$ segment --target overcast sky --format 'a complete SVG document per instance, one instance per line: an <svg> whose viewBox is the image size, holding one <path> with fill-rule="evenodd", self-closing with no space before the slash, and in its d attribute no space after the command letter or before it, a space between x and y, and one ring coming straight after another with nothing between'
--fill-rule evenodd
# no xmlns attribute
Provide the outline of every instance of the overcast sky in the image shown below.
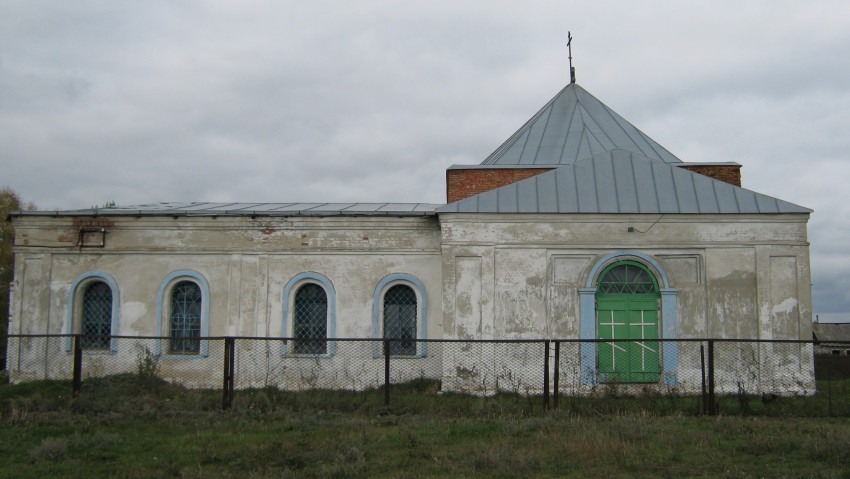
<svg viewBox="0 0 850 479"><path fill-rule="evenodd" d="M574 36L573 54L578 83L685 162L741 162L744 187L815 209L809 226L816 314L850 321L850 162L850 2L836 1L456 1L116 1L2 0L0 10L0 181L43 209L72 209L114 201L121 206L166 201L267 202L312 201L445 202L445 169L452 164L478 164L569 81L566 42L568 29Z"/></svg>

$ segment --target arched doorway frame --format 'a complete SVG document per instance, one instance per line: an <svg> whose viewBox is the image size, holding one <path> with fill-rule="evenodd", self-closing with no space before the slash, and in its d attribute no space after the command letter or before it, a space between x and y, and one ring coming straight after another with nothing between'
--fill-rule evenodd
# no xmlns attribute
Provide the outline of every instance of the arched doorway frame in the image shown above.
<svg viewBox="0 0 850 479"><path fill-rule="evenodd" d="M627 260L637 261L645 266L654 274L659 283L661 300L661 339L672 340L678 339L678 289L671 288L666 272L656 260L647 254L631 250L621 250L609 254L598 261L589 273L584 287L578 289L580 300L580 339L597 339L596 310L596 284L602 271L608 266L614 263ZM678 352L678 344L674 341L662 343L662 379L665 385L672 387L677 386ZM581 348L582 384L591 385L598 383L597 366L597 347L595 343L582 343Z"/></svg>

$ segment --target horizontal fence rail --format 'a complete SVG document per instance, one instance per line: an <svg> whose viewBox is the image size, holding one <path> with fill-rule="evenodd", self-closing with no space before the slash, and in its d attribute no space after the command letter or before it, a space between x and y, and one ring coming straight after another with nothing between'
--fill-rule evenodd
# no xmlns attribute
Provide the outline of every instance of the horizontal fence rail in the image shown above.
<svg viewBox="0 0 850 479"><path fill-rule="evenodd" d="M565 409L577 414L636 409L660 413L675 412L691 414L789 414L850 416L850 356L830 355L830 351L850 350L850 343L833 346L833 350L811 341L777 340L685 339L672 340L540 339L502 340L419 339L113 336L93 338L81 335L8 335L7 374L13 383L35 380L69 380L72 397L95 393L100 381L117 378L166 383L190 389L220 391L221 408L265 408L276 401L300 407L355 408L426 408L467 398L507 402L526 412Z"/></svg>

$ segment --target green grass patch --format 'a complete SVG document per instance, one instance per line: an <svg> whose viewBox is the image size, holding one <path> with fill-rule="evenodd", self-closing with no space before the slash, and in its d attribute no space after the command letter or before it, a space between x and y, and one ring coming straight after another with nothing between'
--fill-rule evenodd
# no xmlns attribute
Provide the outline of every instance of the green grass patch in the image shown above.
<svg viewBox="0 0 850 479"><path fill-rule="evenodd" d="M155 379L142 381L134 374L85 381L79 398L71 398L69 383L48 381L0 385L0 456L4 478L57 477L181 478L458 477L731 477L850 478L850 421L846 418L777 416L776 401L785 413L798 413L822 397L751 399L748 414L701 416L696 398L632 397L561 398L559 411L543 411L541 398L507 394L484 398L438 393L437 383L425 381L393 386L391 408L383 407L383 390L352 392L326 391L285 392L270 388L237 391L232 409L221 411L221 391L193 390ZM741 404L735 396L722 399L720 412ZM762 407L768 414L755 415Z"/></svg>

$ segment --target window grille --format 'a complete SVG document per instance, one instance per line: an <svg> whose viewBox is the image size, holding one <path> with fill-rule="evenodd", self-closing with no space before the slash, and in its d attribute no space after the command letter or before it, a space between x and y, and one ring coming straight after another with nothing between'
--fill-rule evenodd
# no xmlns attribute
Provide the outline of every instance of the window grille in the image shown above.
<svg viewBox="0 0 850 479"><path fill-rule="evenodd" d="M636 264L624 263L613 267L606 272L598 284L598 292L609 294L648 294L657 293L657 288L649 272Z"/></svg>
<svg viewBox="0 0 850 479"><path fill-rule="evenodd" d="M201 333L201 315L202 295L200 287L195 283L188 281L184 281L175 285L172 291L171 298L170 333L170 352L177 354L198 354L200 350L200 342L198 338Z"/></svg>
<svg viewBox="0 0 850 479"><path fill-rule="evenodd" d="M80 330L82 335L81 344L84 349L93 350L100 350L109 349L110 343L112 316L112 290L106 283L98 281L93 283L86 288L83 297Z"/></svg>
<svg viewBox="0 0 850 479"><path fill-rule="evenodd" d="M384 309L383 338L399 340L390 342L390 355L415 356L417 351L416 344L416 332L418 308L416 294L411 287L399 284L390 288L384 295Z"/></svg>
<svg viewBox="0 0 850 479"><path fill-rule="evenodd" d="M327 296L325 290L317 284L309 283L298 289L296 295L294 305L293 334L294 339L293 350L294 354L326 354L327 322Z"/></svg>

